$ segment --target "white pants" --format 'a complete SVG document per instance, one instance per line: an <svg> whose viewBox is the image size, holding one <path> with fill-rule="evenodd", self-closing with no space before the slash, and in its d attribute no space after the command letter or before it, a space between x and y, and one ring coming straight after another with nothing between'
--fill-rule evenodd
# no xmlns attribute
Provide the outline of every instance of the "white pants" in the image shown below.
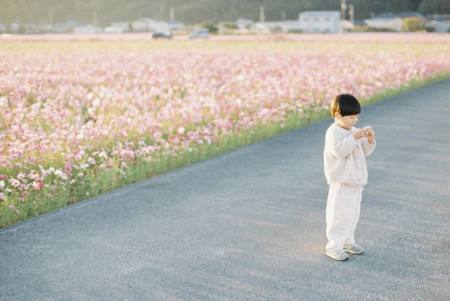
<svg viewBox="0 0 450 301"><path fill-rule="evenodd" d="M360 205L362 197L363 186L350 186L345 184L335 183L330 183L326 209L326 233L328 241L326 246L326 250L341 250L345 244L355 244L354 233L359 219L360 211Z"/></svg>

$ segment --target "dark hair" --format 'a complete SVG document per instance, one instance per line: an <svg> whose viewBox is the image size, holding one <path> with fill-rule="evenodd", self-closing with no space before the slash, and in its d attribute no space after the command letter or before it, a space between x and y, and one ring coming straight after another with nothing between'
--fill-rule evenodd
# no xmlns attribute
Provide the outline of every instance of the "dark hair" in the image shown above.
<svg viewBox="0 0 450 301"><path fill-rule="evenodd" d="M361 110L361 106L358 100L353 96L349 94L341 94L336 96L333 100L330 105L330 112L332 117L335 117L336 112L338 112L343 116L356 115L360 114Z"/></svg>

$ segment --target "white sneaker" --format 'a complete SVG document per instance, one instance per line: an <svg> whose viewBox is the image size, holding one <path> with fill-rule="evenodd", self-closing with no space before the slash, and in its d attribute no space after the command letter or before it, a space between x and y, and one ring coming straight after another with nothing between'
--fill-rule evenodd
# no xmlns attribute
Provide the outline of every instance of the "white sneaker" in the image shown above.
<svg viewBox="0 0 450 301"><path fill-rule="evenodd" d="M348 244L344 246L345 253L346 252L347 252L351 254L358 255L362 254L364 253L364 249L355 244L351 245L352 244Z"/></svg>
<svg viewBox="0 0 450 301"><path fill-rule="evenodd" d="M349 257L349 255L343 250L330 250L332 251L327 250L326 253L326 255L336 260L340 261L344 261L348 259Z"/></svg>

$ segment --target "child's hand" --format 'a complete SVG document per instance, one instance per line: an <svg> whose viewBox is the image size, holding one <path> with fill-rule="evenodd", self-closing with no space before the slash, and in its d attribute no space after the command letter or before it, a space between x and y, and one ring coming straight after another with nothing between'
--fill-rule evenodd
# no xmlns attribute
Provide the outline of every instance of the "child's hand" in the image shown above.
<svg viewBox="0 0 450 301"><path fill-rule="evenodd" d="M372 145L373 143L374 145L374 137L372 133L373 132L369 132L368 137L368 143Z"/></svg>
<svg viewBox="0 0 450 301"><path fill-rule="evenodd" d="M365 137L367 137L368 133L369 132L365 129L358 129L357 131L353 133L353 137L357 140L361 139Z"/></svg>
<svg viewBox="0 0 450 301"><path fill-rule="evenodd" d="M374 142L375 137L375 133L372 127L371 126L367 126L362 129L365 129L367 132L367 136L369 144L373 144Z"/></svg>

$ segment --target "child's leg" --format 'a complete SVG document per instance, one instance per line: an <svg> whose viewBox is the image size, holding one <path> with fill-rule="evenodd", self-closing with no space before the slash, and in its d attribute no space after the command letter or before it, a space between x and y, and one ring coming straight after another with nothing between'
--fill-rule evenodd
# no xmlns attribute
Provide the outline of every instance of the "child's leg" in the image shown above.
<svg viewBox="0 0 450 301"><path fill-rule="evenodd" d="M355 197L354 200L354 217L352 220L351 224L352 226L350 232L347 237L344 243L346 244L350 244L354 245L355 241L354 236L356 227L358 223L360 215L360 206L361 204L363 187L362 186L352 189Z"/></svg>
<svg viewBox="0 0 450 301"><path fill-rule="evenodd" d="M326 219L327 227L326 232L328 240L326 247L326 249L330 251L335 250L342 250L344 245L349 237L353 237L353 234L355 221L359 215L359 207L360 197L358 197L358 191L340 183L331 183L329 189L326 211Z"/></svg>

